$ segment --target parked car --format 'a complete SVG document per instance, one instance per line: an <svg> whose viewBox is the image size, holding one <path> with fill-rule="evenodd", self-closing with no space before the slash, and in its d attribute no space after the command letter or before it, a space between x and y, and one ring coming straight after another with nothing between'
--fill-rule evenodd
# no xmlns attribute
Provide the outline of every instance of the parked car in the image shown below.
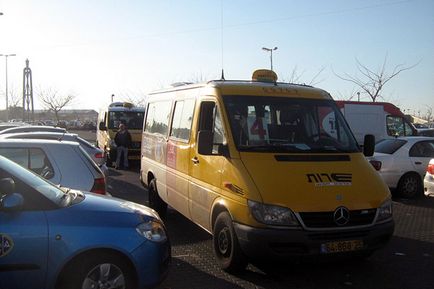
<svg viewBox="0 0 434 289"><path fill-rule="evenodd" d="M155 286L167 275L169 263L171 259L170 246L165 227L157 213L150 208L122 200L91 194L83 194L82 191L60 188L5 158L0 156L0 268L5 269L0 271L0 288L52 289L101 288L120 288L131 289Z"/></svg>
<svg viewBox="0 0 434 289"><path fill-rule="evenodd" d="M100 168L106 176L108 172L105 160L104 151L101 149L90 143L86 140L80 137L76 134L69 133L51 132L29 132L27 133L16 133L6 134L0 135L1 138L8 139L12 138L15 139L49 139L61 141L71 141L78 142L80 145L92 159Z"/></svg>
<svg viewBox="0 0 434 289"><path fill-rule="evenodd" d="M14 128L22 125L24 124L16 123L0 123L0 132L7 129L12 128Z"/></svg>
<svg viewBox="0 0 434 289"><path fill-rule="evenodd" d="M434 137L434 128L425 128L427 129L422 129L418 130L418 134L419 136L423 136Z"/></svg>
<svg viewBox="0 0 434 289"><path fill-rule="evenodd" d="M104 173L100 169L80 146L79 144L75 142L48 140L22 139L0 139L0 155L4 156L31 170L55 184L65 187L102 194L106 194L106 182Z"/></svg>
<svg viewBox="0 0 434 289"><path fill-rule="evenodd" d="M34 125L36 126L30 125L25 125L21 126L13 127L0 131L0 134L14 133L25 132L44 131L47 132L66 132L66 129L64 128L49 126L40 126Z"/></svg>
<svg viewBox="0 0 434 289"><path fill-rule="evenodd" d="M434 158L432 159L431 159L427 167L425 176L424 181L424 192L426 196L434 196Z"/></svg>
<svg viewBox="0 0 434 289"><path fill-rule="evenodd" d="M422 193L423 189L423 178L430 159L434 157L434 137L401 137L393 139L386 139L377 143L375 147L375 152L373 156L367 158L370 162L379 173L387 185L403 197L409 198L414 197Z"/></svg>

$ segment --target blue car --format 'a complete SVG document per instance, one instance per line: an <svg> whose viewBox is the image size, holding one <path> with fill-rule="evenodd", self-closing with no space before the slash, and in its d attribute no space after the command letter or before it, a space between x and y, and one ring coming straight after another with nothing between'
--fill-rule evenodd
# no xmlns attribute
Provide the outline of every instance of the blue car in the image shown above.
<svg viewBox="0 0 434 289"><path fill-rule="evenodd" d="M129 289L155 287L166 277L171 257L170 246L164 225L157 213L150 208L118 199L91 194L84 194L80 191L63 189L57 187L0 155L0 289L24 288L29 289L61 288L65 289L110 288Z"/></svg>

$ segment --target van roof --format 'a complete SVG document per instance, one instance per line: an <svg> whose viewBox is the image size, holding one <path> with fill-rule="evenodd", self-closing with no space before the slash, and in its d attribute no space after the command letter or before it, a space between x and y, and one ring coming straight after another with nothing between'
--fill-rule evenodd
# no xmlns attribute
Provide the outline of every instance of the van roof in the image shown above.
<svg viewBox="0 0 434 289"><path fill-rule="evenodd" d="M179 91L183 90L203 88L203 89L210 88L216 88L220 90L222 95L259 95L282 96L295 96L324 99L332 99L329 93L324 90L307 85L301 84L296 84L280 82L266 82L246 80L213 80L203 83L201 83L178 85L165 89L155 91L150 93L149 95L158 94L164 92Z"/></svg>
<svg viewBox="0 0 434 289"><path fill-rule="evenodd" d="M122 107L108 107L108 111L122 111L139 112L144 112L145 110L145 108L143 107L124 107L120 106Z"/></svg>

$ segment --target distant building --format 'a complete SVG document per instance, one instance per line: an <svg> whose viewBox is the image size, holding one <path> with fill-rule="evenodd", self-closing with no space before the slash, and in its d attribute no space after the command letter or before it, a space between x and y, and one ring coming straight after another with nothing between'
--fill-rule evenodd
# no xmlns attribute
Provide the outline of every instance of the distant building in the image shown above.
<svg viewBox="0 0 434 289"><path fill-rule="evenodd" d="M81 109L65 109L58 112L59 120L63 120L67 121L76 120L85 121L96 122L98 114L95 110ZM45 110L34 110L34 121L40 121L51 120L55 121L55 115L53 112ZM9 107L9 119L15 119L22 120L22 107ZM6 110L0 110L0 121L6 121Z"/></svg>

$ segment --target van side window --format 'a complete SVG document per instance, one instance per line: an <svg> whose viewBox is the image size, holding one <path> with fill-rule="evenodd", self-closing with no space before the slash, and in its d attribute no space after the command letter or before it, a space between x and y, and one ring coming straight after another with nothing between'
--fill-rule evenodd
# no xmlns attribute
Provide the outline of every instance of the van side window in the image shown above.
<svg viewBox="0 0 434 289"><path fill-rule="evenodd" d="M168 131L169 124L169 120L171 109L171 105L172 105L171 101L163 101L161 102L156 102L148 104L148 110L146 116L145 128L145 132L161 134L161 135L166 136Z"/></svg>
<svg viewBox="0 0 434 289"><path fill-rule="evenodd" d="M405 120L403 117L399 116L387 116L386 120L387 128L387 132L389 136L409 136L413 135L413 132L410 126Z"/></svg>
<svg viewBox="0 0 434 289"><path fill-rule="evenodd" d="M214 136L213 143L216 144L223 144L226 142L223 125L221 117L219 112L218 107L216 107L214 123Z"/></svg>
<svg viewBox="0 0 434 289"><path fill-rule="evenodd" d="M223 124L219 110L215 103L211 101L206 101L201 103L201 107L199 119L199 131L204 130L208 130L213 132L213 153L217 154L219 145L226 143L225 134Z"/></svg>
<svg viewBox="0 0 434 289"><path fill-rule="evenodd" d="M193 115L195 102L194 99L189 99L187 100L176 101L174 111L170 136L180 140L188 142L190 138L190 135Z"/></svg>

